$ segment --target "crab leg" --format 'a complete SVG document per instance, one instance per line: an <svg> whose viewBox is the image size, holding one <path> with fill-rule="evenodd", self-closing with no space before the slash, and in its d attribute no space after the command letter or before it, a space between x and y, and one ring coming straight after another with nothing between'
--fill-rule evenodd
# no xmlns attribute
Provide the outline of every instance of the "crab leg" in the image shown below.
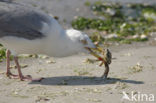
<svg viewBox="0 0 156 103"><path fill-rule="evenodd" d="M109 70L109 66L106 62L105 66L105 70L104 73L101 77L105 79L107 78Z"/></svg>

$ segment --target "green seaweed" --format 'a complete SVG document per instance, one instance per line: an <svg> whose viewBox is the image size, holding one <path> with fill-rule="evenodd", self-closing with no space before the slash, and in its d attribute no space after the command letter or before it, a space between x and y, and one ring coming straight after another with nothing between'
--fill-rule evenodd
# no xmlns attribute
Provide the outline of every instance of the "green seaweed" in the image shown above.
<svg viewBox="0 0 156 103"><path fill-rule="evenodd" d="M133 35L140 35L144 34L148 36L151 32L156 32L156 23L153 21L156 21L152 18L147 18L143 15L146 13L152 14L156 14L156 8L154 5L136 4L127 4L127 8L131 9L132 10L137 13L137 17L129 16L126 15L122 12L124 7L123 6L122 4L116 3L107 3L100 1L98 1L90 5L91 10L98 16L99 15L100 15L104 17L104 19L95 18L91 18L79 17L78 18L73 20L72 23L71 22L73 28L81 30L86 30L90 29L97 30L97 32L95 33L93 33L90 37L93 41L94 42L98 41L99 42L104 42L106 39L98 33L99 32L105 31L108 34L117 34L118 36L118 38L110 38L107 40L115 42L114 41L121 43L125 43L129 44L133 42L141 42L149 40L147 39L149 38L141 39L140 37L138 38L132 38ZM111 13L110 11L114 12L115 13Z"/></svg>
<svg viewBox="0 0 156 103"><path fill-rule="evenodd" d="M5 57L6 53L5 51L7 50L1 46L0 47L0 62L4 61L2 60L6 58L6 55Z"/></svg>

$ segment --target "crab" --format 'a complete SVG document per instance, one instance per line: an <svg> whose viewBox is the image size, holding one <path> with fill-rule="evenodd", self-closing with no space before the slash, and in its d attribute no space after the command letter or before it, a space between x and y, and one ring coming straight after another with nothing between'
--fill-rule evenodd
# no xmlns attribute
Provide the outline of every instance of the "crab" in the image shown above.
<svg viewBox="0 0 156 103"><path fill-rule="evenodd" d="M102 76L101 77L101 78L106 79L107 79L107 78L109 71L109 66L111 63L112 55L109 49L104 49L98 46L95 47L97 48L86 48L90 53L92 55L97 58L97 61L101 61L100 65L98 66L103 66L104 65L105 66L105 70ZM96 52L102 53L100 54L102 55L97 54Z"/></svg>

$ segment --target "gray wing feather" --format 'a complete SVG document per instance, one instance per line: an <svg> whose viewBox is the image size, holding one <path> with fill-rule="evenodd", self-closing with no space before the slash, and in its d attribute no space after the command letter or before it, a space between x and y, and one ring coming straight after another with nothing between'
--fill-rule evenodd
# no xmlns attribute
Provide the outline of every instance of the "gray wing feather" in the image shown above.
<svg viewBox="0 0 156 103"><path fill-rule="evenodd" d="M4 2L11 3L13 1L11 0L0 0L0 2Z"/></svg>
<svg viewBox="0 0 156 103"><path fill-rule="evenodd" d="M39 11L36 11L31 8L26 7L21 5L15 4L4 4L3 2L3 5L0 5L0 38L6 36L14 36L22 38L30 39L30 40L44 37L44 34L41 32L40 32L42 28L42 22L50 23L50 18L45 14Z"/></svg>

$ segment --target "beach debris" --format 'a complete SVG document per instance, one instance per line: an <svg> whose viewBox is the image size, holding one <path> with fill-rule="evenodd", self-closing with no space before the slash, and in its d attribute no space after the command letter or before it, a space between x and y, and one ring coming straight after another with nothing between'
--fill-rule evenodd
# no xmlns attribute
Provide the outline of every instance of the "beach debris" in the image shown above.
<svg viewBox="0 0 156 103"><path fill-rule="evenodd" d="M139 37L142 39L148 39L147 35L143 34Z"/></svg>
<svg viewBox="0 0 156 103"><path fill-rule="evenodd" d="M50 59L45 62L48 64L56 63L57 62L53 60L55 59Z"/></svg>
<svg viewBox="0 0 156 103"><path fill-rule="evenodd" d="M120 89L125 89L129 86L125 83L123 83L119 81L114 85L113 89L122 90Z"/></svg>
<svg viewBox="0 0 156 103"><path fill-rule="evenodd" d="M138 62L135 66L129 67L130 71L130 73L135 73L143 71L143 66Z"/></svg>
<svg viewBox="0 0 156 103"><path fill-rule="evenodd" d="M38 55L39 58L44 59L48 59L50 57L46 55Z"/></svg>
<svg viewBox="0 0 156 103"><path fill-rule="evenodd" d="M39 103L43 102L46 103L51 103L49 102L50 100L50 99L42 96L38 96L36 100L35 99L35 103Z"/></svg>
<svg viewBox="0 0 156 103"><path fill-rule="evenodd" d="M20 66L21 68L25 68L28 67L28 64L21 64ZM10 68L13 69L17 69L17 66L15 65L11 65Z"/></svg>

